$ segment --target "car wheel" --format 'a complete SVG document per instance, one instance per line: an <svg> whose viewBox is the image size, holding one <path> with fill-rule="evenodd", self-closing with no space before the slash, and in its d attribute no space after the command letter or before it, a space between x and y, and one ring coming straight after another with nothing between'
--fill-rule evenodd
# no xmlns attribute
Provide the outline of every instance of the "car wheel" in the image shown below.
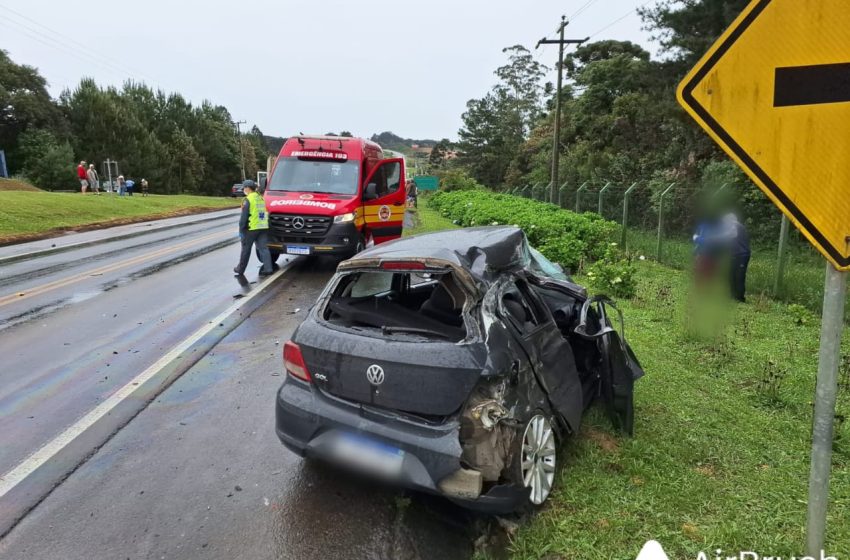
<svg viewBox="0 0 850 560"><path fill-rule="evenodd" d="M281 251L276 249L269 248L270 256L271 256L271 260L273 264L276 263L279 258L281 254Z"/></svg>
<svg viewBox="0 0 850 560"><path fill-rule="evenodd" d="M538 506L544 503L551 493L555 478L557 462L557 444L555 432L550 418L539 411L527 421L514 456L518 481L524 487L529 489L529 500L531 504Z"/></svg>

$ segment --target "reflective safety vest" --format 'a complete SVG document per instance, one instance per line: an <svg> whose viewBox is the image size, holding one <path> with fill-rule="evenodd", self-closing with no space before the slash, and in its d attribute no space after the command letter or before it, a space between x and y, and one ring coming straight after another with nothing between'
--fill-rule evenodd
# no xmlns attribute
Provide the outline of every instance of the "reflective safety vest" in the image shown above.
<svg viewBox="0 0 850 560"><path fill-rule="evenodd" d="M269 228L268 219L268 215L263 197L255 192L253 192L246 197L249 205L249 210L248 229L252 231L254 230L267 229Z"/></svg>

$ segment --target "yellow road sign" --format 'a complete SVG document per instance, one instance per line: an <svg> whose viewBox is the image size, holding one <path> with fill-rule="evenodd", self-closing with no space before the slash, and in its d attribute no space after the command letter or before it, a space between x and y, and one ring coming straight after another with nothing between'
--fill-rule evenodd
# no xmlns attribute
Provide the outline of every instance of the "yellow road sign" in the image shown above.
<svg viewBox="0 0 850 560"><path fill-rule="evenodd" d="M850 270L850 3L846 0L754 0L718 40L683 81L678 90L679 102L824 255L840 270Z"/></svg>

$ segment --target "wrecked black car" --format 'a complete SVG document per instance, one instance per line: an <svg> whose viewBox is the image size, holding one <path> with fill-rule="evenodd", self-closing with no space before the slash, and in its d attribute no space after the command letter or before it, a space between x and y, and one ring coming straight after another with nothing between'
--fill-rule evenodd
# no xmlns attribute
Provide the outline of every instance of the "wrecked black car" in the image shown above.
<svg viewBox="0 0 850 560"><path fill-rule="evenodd" d="M559 441L578 431L583 413L594 401L602 400L616 426L630 434L633 429L633 384L644 372L623 337L622 318L610 300L591 297L529 245L523 232L514 227L485 227L427 234L380 244L342 263L311 311L284 348L284 365L288 374L276 398L276 431L281 441L294 452L352 466L387 478L399 484L445 496L468 507L491 512L508 512L545 502L555 479Z"/></svg>

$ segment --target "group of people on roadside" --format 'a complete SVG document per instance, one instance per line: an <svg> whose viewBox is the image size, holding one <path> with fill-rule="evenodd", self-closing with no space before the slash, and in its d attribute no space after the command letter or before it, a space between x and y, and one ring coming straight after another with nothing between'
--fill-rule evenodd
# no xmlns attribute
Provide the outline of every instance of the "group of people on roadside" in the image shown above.
<svg viewBox="0 0 850 560"><path fill-rule="evenodd" d="M747 271L751 256L750 239L746 228L735 213L728 213L719 219L705 219L700 222L693 237L695 265L695 279L698 284L703 284L713 279L724 258L729 258L729 283L732 297L739 302L745 302L746 280Z"/></svg>
<svg viewBox="0 0 850 560"><path fill-rule="evenodd" d="M97 195L101 194L100 185L100 178L94 164L89 164L85 161L81 161L77 167L77 175L80 182L82 194L86 194L87 190L91 187L93 193ZM112 193L117 190L119 196L133 196L133 192L135 185L135 181L131 179L125 179L124 175L119 175L113 184L108 184L106 192ZM142 178L139 184L141 188L141 196L148 196L149 184L147 180Z"/></svg>

